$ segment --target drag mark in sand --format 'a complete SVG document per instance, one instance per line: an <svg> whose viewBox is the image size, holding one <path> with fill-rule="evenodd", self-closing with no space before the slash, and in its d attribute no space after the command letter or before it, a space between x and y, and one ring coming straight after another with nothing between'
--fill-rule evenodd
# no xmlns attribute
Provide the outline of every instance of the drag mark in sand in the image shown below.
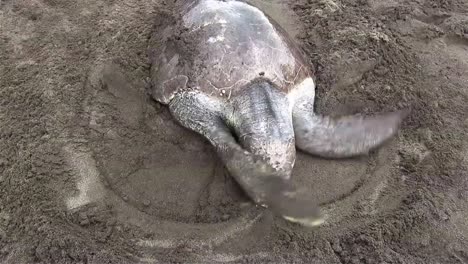
<svg viewBox="0 0 468 264"><path fill-rule="evenodd" d="M263 214L261 213L250 212L245 216L230 223L223 223L215 225L201 225L194 229L190 228L181 236L176 235L171 239L160 239L146 240L140 239L136 244L143 247L156 248L176 248L181 246L185 246L193 248L212 248L221 244L229 239L237 236L243 232L249 230L259 221ZM203 232L202 229L212 229L213 233ZM205 234L209 233L209 235Z"/></svg>
<svg viewBox="0 0 468 264"><path fill-rule="evenodd" d="M77 176L77 188L79 192L78 195L69 197L66 201L67 207L70 210L83 206L100 198L104 190L99 180L99 173L97 169L95 161L89 152L78 152L73 146L65 146L64 150L66 154L67 161Z"/></svg>

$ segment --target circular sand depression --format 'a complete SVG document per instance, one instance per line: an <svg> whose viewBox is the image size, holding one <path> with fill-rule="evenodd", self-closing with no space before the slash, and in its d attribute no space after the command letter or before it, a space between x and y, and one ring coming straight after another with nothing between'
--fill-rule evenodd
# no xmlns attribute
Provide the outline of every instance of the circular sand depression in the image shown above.
<svg viewBox="0 0 468 264"><path fill-rule="evenodd" d="M102 67L95 71L94 81L90 86L90 95L85 108L88 112L90 131L89 135L98 168L107 187L124 203L153 219L157 219L179 223L215 223L229 221L242 216L249 201L234 181L226 172L210 146L202 137L176 124L165 108L154 103L144 93L131 86L123 76L116 76L117 69L110 67ZM387 162L396 154L389 147L385 147L369 157L343 160L330 160L322 159L298 152L296 164L293 173L293 182L307 188L314 194L318 202L324 206L333 223L353 211L358 206L360 213L372 214L389 208L384 203L380 209L378 202L381 193L389 183L393 184L391 178L391 162Z"/></svg>

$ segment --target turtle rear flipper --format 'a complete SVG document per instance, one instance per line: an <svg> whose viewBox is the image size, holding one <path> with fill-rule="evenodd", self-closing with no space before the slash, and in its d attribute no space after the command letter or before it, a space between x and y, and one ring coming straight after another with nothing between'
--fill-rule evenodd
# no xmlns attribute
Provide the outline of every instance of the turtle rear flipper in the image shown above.
<svg viewBox="0 0 468 264"><path fill-rule="evenodd" d="M304 226L311 227L319 226L325 222L325 218L320 211L318 206L314 203L314 199L308 191L304 189L299 189L292 185L290 180L276 177L272 177L268 179L265 179L263 188L266 190L266 198L267 204L270 210L286 219L288 221L300 224Z"/></svg>
<svg viewBox="0 0 468 264"><path fill-rule="evenodd" d="M262 186L262 180L271 177L276 177L277 171L259 158L241 147L226 124L224 118L230 106L217 98L195 91L185 91L177 94L170 103L169 108L173 117L183 126L194 131L203 136L210 142L215 149L218 155L230 173L242 187L247 194L257 203L261 202L265 196L265 192Z"/></svg>
<svg viewBox="0 0 468 264"><path fill-rule="evenodd" d="M368 152L380 146L395 135L404 118L406 117L409 111L405 110L365 117L358 115L347 116L336 118L315 115L312 111L305 111L301 109L293 112L293 119L296 142L296 146L300 149L311 154L327 158L346 158L355 156L368 154Z"/></svg>
<svg viewBox="0 0 468 264"><path fill-rule="evenodd" d="M291 184L291 181L283 177L284 172L276 170L265 161L246 150L241 147L232 134L224 119L225 113L230 112L228 105L217 99L196 91L188 91L186 92L178 93L169 104L169 108L174 118L182 125L206 137L213 146L230 173L254 202L261 205L265 205L278 214L291 221L292 220L306 218L308 219L316 216L316 210L307 208L313 208L313 204L310 201L304 202L297 198L302 198Z"/></svg>

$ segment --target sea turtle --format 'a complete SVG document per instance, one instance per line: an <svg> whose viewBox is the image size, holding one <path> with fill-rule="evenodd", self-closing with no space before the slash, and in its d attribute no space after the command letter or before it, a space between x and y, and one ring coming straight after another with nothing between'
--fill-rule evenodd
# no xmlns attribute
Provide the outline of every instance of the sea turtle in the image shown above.
<svg viewBox="0 0 468 264"><path fill-rule="evenodd" d="M344 158L365 154L382 144L396 133L405 115L403 111L384 113L370 117L357 115L334 118L314 114L314 99L315 95L314 70L307 62L302 52L283 28L256 7L245 2L232 0L198 0L189 3L185 2L179 6L178 15L167 23L163 30L152 36L154 40L150 46L151 72L151 83L150 94L157 101L168 106L171 114L181 125L202 135L211 143L230 173L255 203L269 208L287 220L313 226L324 222L306 194L292 185L290 179L296 156L296 148L310 154L331 158Z"/></svg>

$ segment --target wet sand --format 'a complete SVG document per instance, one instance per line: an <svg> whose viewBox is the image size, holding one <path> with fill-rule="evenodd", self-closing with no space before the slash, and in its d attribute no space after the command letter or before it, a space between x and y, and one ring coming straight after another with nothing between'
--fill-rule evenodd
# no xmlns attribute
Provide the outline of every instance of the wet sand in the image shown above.
<svg viewBox="0 0 468 264"><path fill-rule="evenodd" d="M413 111L396 138L367 157L344 160L326 160L299 153L293 174L294 183L309 188L328 215L328 223L320 228L308 229L289 223L251 204L224 168L206 141L176 124L165 107L152 101L145 92L149 82L149 62L147 54L149 38L165 15L172 12L170 4L163 1L79 1L30 0L0 2L0 184L0 263L143 263L196 262L405 263L468 263L468 205L467 156L468 104L468 1L330 1L280 1L250 0L284 27L304 50L317 72L317 113L334 115L377 112L412 107Z"/></svg>

